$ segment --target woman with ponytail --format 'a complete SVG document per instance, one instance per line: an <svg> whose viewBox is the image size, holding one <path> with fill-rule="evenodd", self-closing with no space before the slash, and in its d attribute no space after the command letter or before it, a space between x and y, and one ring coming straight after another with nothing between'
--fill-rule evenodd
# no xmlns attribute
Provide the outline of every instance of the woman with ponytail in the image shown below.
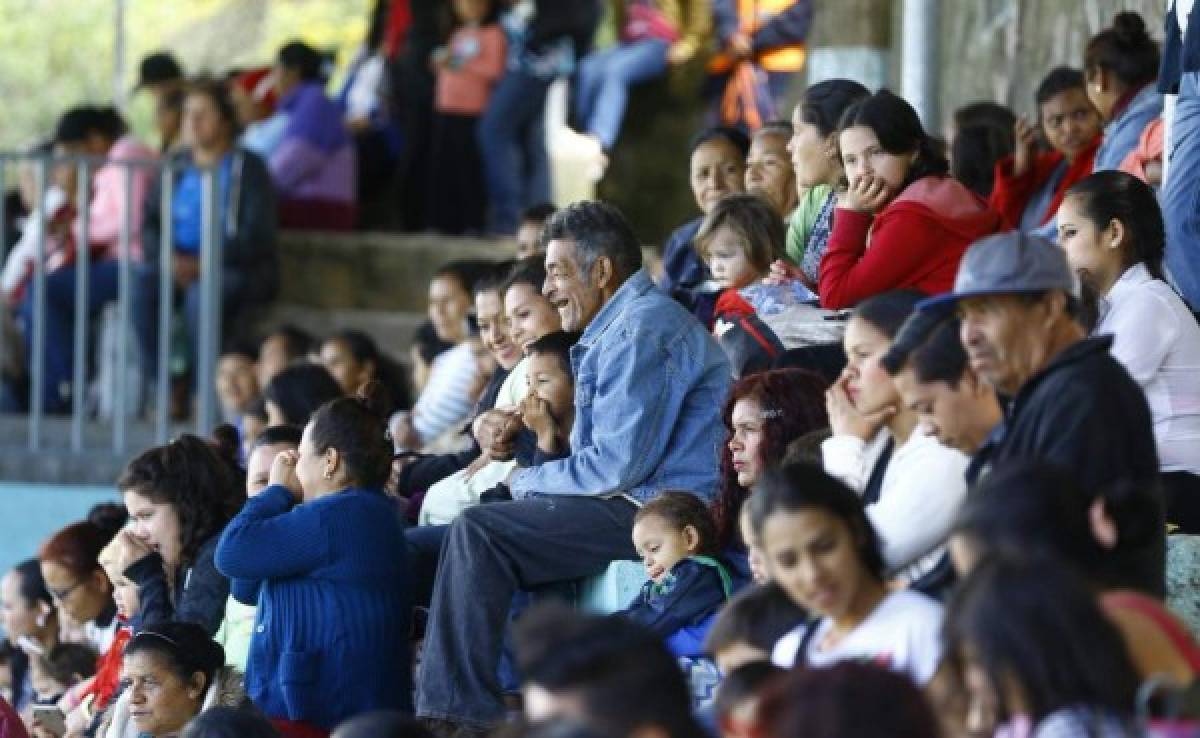
<svg viewBox="0 0 1200 738"><path fill-rule="evenodd" d="M44 542L39 551L40 568L46 589L61 611L73 621L83 626L86 641L101 655L111 647L118 627L112 586L99 561L100 553L120 530L128 518L125 509L118 504L108 503L94 507L87 519L66 526Z"/></svg>
<svg viewBox="0 0 1200 738"><path fill-rule="evenodd" d="M399 517L382 491L391 469L393 450L386 428L388 397L379 382L369 382L356 397L342 397L322 405L305 427L298 451L279 453L272 466L269 487L250 499L222 535L215 561L222 572L235 580L234 595L257 591L257 617L247 665L246 685L249 696L286 736L327 732L352 715L376 709L410 710L406 563L404 537Z"/></svg>
<svg viewBox="0 0 1200 738"><path fill-rule="evenodd" d="M46 588L37 559L29 559L19 563L0 578L0 623L8 640L16 646L9 664L13 705L19 711L24 711L31 703L34 696L31 682L30 659L47 652L59 643L59 617L51 596Z"/></svg>
<svg viewBox="0 0 1200 738"><path fill-rule="evenodd" d="M1103 171L1090 175L1069 190L1058 212L1059 244L1064 248L1069 263L1085 287L1102 299L1099 319L1092 333L1112 335L1111 353L1143 388L1151 410L1167 505L1167 522L1179 526L1184 533L1200 533L1200 327L1181 298L1164 278L1165 227L1153 188L1136 177L1121 171Z"/></svg>
<svg viewBox="0 0 1200 738"><path fill-rule="evenodd" d="M950 290L962 255L972 242L1001 228L1001 218L983 200L949 175L949 165L941 145L925 132L915 110L903 99L884 89L849 106L841 118L838 137L841 159L849 186L839 197L826 252L820 263L818 287L822 307L837 309L851 307L869 297L896 289L914 289L930 296Z"/></svg>
<svg viewBox="0 0 1200 738"><path fill-rule="evenodd" d="M218 572L212 562L219 534L245 501L242 472L236 461L238 453L237 431L230 426L219 427L212 442L188 433L163 446L151 448L130 462L117 482L131 519L128 528L119 534L123 560L119 565L127 578L137 585L140 606L131 626L136 633L147 623L171 620L194 622L212 636L221 624L230 582Z"/></svg>

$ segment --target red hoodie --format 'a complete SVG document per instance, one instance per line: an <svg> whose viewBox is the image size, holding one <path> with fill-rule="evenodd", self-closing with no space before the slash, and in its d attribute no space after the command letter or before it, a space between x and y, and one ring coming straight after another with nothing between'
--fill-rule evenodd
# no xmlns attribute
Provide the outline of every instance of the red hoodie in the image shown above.
<svg viewBox="0 0 1200 738"><path fill-rule="evenodd" d="M835 212L828 248L821 262L818 287L821 305L828 309L848 308L867 298L895 289L914 289L932 296L952 289L960 259L972 242L1001 229L1001 217L978 196L950 177L931 175L913 182L875 216L839 207Z"/></svg>

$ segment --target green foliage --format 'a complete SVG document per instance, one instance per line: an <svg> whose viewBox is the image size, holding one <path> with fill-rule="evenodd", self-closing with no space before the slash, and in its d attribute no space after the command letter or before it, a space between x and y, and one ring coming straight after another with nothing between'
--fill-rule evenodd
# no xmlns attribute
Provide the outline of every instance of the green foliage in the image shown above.
<svg viewBox="0 0 1200 738"><path fill-rule="evenodd" d="M23 147L49 134L59 113L76 103L111 103L118 88L131 104L126 108L136 131L149 141L149 106L143 96L129 97L142 55L160 49L172 49L189 73L220 73L230 68L269 64L279 46L292 39L302 39L319 48L337 50L339 66L345 66L365 36L372 0L125 0L125 46L123 79L114 87L116 19L116 0L0 0L0 99L5 101L4 115L0 117L0 149Z"/></svg>

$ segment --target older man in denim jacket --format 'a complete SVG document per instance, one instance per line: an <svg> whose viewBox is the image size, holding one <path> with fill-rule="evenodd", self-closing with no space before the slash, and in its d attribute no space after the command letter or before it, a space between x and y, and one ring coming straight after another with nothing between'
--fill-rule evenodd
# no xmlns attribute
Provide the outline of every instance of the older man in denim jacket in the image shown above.
<svg viewBox="0 0 1200 738"><path fill-rule="evenodd" d="M711 500L718 487L717 449L724 433L719 414L730 383L730 368L723 353L700 323L654 285L642 267L640 246L620 212L601 203L582 201L556 214L545 228L547 280L543 291L560 312L564 330L583 332L571 355L576 381L576 415L568 458L517 471L509 481L514 501L480 505L465 511L450 527L442 551L418 681L417 710L440 733L482 731L503 718L505 710L496 671L510 603L518 590L601 573L612 560L637 557L630 539L636 507L665 489L682 489Z"/></svg>

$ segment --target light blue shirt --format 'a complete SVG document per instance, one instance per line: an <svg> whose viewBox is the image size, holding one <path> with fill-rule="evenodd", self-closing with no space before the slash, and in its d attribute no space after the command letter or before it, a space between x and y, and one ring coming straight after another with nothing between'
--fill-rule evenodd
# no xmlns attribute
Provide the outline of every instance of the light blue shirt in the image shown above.
<svg viewBox="0 0 1200 738"><path fill-rule="evenodd" d="M570 355L575 377L576 416L571 436L571 454L567 458L516 472L509 486L515 499L535 494L606 497L624 495L641 504L666 489L686 490L710 501L719 486L718 449L726 434L720 413L731 383L731 368L724 354L705 328L674 300L655 287L645 270L639 270L619 288L586 328Z"/></svg>

